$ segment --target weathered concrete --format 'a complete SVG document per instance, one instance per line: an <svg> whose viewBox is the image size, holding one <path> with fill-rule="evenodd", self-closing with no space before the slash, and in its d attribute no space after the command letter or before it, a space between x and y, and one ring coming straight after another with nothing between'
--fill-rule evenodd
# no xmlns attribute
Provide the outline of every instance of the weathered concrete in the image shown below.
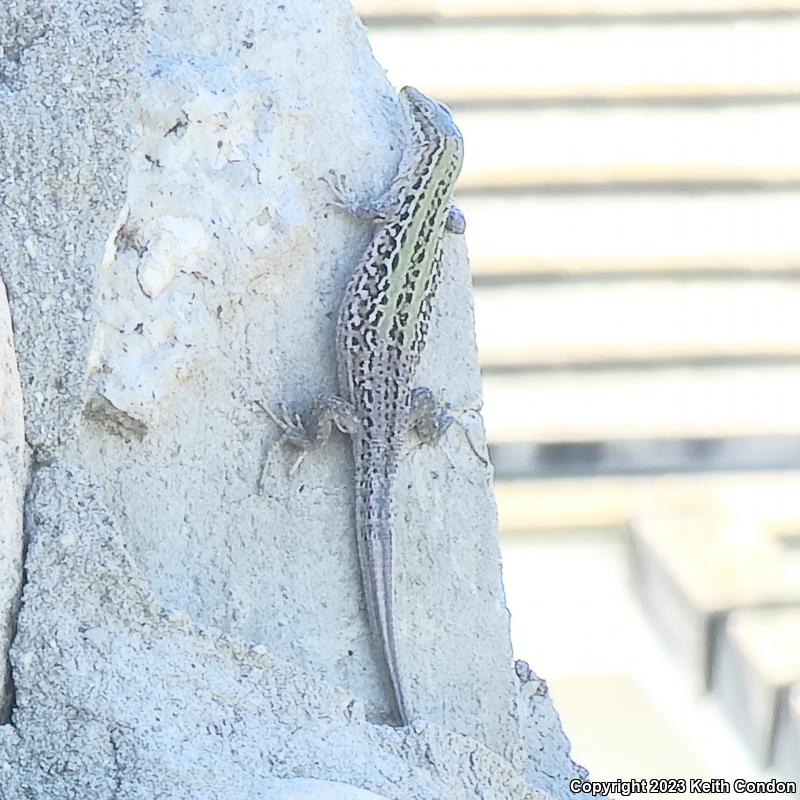
<svg viewBox="0 0 800 800"><path fill-rule="evenodd" d="M288 663L272 656L264 646L239 643L221 632L198 630L183 611L169 612L156 603L134 565L101 497L104 493L83 470L64 466L40 468L28 497L26 512L30 537L27 561L28 581L13 657L17 694L14 725L0 741L0 799L26 798L26 787L35 787L34 798L193 798L254 797L270 779L304 776L351 783L390 798L466 800L477 796L522 799L541 797L505 759L479 742L422 721L405 730L367 722L364 702L322 680L314 664Z"/></svg>
<svg viewBox="0 0 800 800"><path fill-rule="evenodd" d="M279 434L257 404L301 403L334 390L333 320L345 281L369 238L369 226L337 213L322 178L333 168L359 190L376 192L391 179L407 135L396 95L371 57L365 32L345 0L278 2L179 0L168 5L95 0L86 7L52 10L40 28L28 32L23 2L5 12L29 46L17 48L7 99L16 109L2 124L24 154L7 153L16 181L6 196L18 228L0 230L11 255L9 285L18 343L29 438L35 449L36 482L26 507L28 581L13 656L17 703L13 728L1 729L9 800L31 786L39 797L181 797L274 796L253 782L299 775L352 783L392 797L487 797L570 796L566 782L578 772L542 681L513 663L500 573L490 472L454 426L442 449L410 447L399 478L397 566L400 651L417 726L403 731L380 724L391 720L390 692L363 608L352 529L352 462L343 438L308 457L296 475L287 474L292 455L275 449L266 460L264 493L257 491L264 455ZM443 283L420 380L460 407L473 440L481 442L480 387L464 241L449 239L446 246ZM63 199L61 166L75 163L76 190ZM29 141L30 104L52 110ZM63 300L47 311L56 284ZM86 105L81 129L75 103Z"/></svg>
<svg viewBox="0 0 800 800"><path fill-rule="evenodd" d="M22 394L16 360L11 322L5 289L0 279L0 724L7 722L12 700L8 652L13 635L21 585L23 545L22 510L24 492L27 481L25 470L24 423L22 407Z"/></svg>
<svg viewBox="0 0 800 800"><path fill-rule="evenodd" d="M124 0L120 2L42 3L31 0L7 0L0 9L0 207L0 258L13 316L18 363L25 392L26 439L42 458L52 457L73 434L80 416L87 373L86 360L95 324L92 307L97 270L106 237L124 201L130 148L134 130L129 103L136 93L145 54L140 0Z"/></svg>
<svg viewBox="0 0 800 800"><path fill-rule="evenodd" d="M382 800L386 795L380 796L373 793L357 789L350 785L339 783L309 779L291 779L283 781L276 781L274 787L270 787L270 800Z"/></svg>

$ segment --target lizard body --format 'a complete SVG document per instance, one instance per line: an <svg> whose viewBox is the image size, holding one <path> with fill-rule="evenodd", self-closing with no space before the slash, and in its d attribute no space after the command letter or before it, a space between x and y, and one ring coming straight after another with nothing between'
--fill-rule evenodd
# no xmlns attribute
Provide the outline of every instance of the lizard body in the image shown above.
<svg viewBox="0 0 800 800"><path fill-rule="evenodd" d="M355 525L362 582L371 626L380 642L401 723L407 725L410 715L399 664L394 603L394 494L396 474L408 429L413 426L424 441L436 442L453 420L436 403L430 390L412 387L427 336L433 302L440 276L442 240L446 229L463 233L463 220L451 204L452 191L463 161L463 140L447 108L409 86L399 92L412 128L412 147L388 193L377 202L357 202L340 183L335 189L341 206L360 216L370 217L377 223L373 239L347 284L337 321L336 351L340 397L318 402L302 420L298 415L275 418L284 430L284 438L304 452L325 442L334 425L351 436L355 471Z"/></svg>

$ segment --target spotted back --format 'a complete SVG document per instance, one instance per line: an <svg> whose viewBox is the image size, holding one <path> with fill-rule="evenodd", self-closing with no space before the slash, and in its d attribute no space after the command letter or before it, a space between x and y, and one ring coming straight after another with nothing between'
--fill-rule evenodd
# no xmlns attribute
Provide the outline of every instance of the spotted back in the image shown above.
<svg viewBox="0 0 800 800"><path fill-rule="evenodd" d="M441 247L454 184L463 163L463 140L447 108L409 86L399 94L408 112L417 157L407 174L394 183L399 189L396 213L376 230L372 243L349 282L339 314L338 347L340 385L363 418L369 436L378 440L390 439L403 423L409 407L411 386L427 337L433 299L439 282L441 263Z"/></svg>

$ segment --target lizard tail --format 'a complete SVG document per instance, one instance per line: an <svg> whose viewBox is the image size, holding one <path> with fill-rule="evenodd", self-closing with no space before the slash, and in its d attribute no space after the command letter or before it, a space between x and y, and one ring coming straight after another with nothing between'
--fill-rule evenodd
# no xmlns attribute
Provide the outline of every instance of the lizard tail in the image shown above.
<svg viewBox="0 0 800 800"><path fill-rule="evenodd" d="M380 643L387 669L401 725L409 724L409 715L403 688L397 648L393 556L394 533L392 499L393 491L392 481L385 473L376 475L365 478L368 485L358 488L356 508L356 531L361 574L370 626Z"/></svg>

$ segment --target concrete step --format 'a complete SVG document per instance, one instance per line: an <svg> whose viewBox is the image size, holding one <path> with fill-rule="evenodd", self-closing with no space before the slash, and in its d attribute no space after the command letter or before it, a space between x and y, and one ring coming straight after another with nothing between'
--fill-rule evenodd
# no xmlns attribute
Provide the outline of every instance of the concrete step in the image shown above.
<svg viewBox="0 0 800 800"><path fill-rule="evenodd" d="M769 509L771 517L765 531L780 542L786 530L800 530L800 471L679 474L568 478L540 480L498 480L495 485L501 533L506 534L525 533L533 531L626 529L632 517L644 517L658 509L696 507L701 504L746 515L758 509Z"/></svg>
<svg viewBox="0 0 800 800"><path fill-rule="evenodd" d="M411 84L446 102L550 101L599 98L626 99L679 99L777 97L800 97L800 60L796 56L800 30L800 19L792 18L722 22L711 24L664 22L657 25L634 22L587 26L582 24L551 26L528 24L507 25L386 27L373 29L370 37L375 55L396 85Z"/></svg>
<svg viewBox="0 0 800 800"><path fill-rule="evenodd" d="M701 370L682 367L640 370L616 370L605 372L555 372L512 374L487 374L484 379L484 419L489 440L492 444L525 442L551 443L644 439L711 439L729 437L757 437L796 436L800 433L800 370L796 367L711 367Z"/></svg>
<svg viewBox="0 0 800 800"><path fill-rule="evenodd" d="M762 526L769 517L769 508L757 508L747 514L700 506L686 509L667 508L659 515L652 513L634 520L631 526L631 552L634 583L644 606L679 661L684 664L698 687L709 688L716 673L721 631L726 618L736 610L785 607L800 609L800 556L788 550Z"/></svg>
<svg viewBox="0 0 800 800"><path fill-rule="evenodd" d="M800 461L800 436L731 436L719 438L697 437L620 439L581 441L537 442L524 441L490 444L489 451L497 480L541 480L670 474L710 473L719 471L778 470L796 470Z"/></svg>
<svg viewBox="0 0 800 800"><path fill-rule="evenodd" d="M657 17L667 15L683 15L687 16L777 14L800 11L800 3L796 0L355 0L354 5L358 13L371 21L396 20L424 17L454 20L468 20L495 19L499 17L561 19L577 18L582 19L615 16Z"/></svg>
<svg viewBox="0 0 800 800"><path fill-rule="evenodd" d="M482 365L495 367L585 364L612 362L652 362L688 359L737 359L769 357L800 357L800 280L669 280L592 282L522 283L498 286L478 286L475 295L477 333Z"/></svg>
<svg viewBox="0 0 800 800"><path fill-rule="evenodd" d="M784 714L779 714L776 728L774 754L774 763L781 775L789 779L800 780L800 685L796 685L790 690Z"/></svg>
<svg viewBox="0 0 800 800"><path fill-rule="evenodd" d="M458 185L463 189L480 187L507 188L622 186L675 185L705 187L711 184L737 187L751 184L783 186L800 184L800 104L779 103L752 107L695 108L657 107L653 108L596 106L577 109L490 109L454 108L454 112L466 143L465 165Z"/></svg>
<svg viewBox="0 0 800 800"><path fill-rule="evenodd" d="M517 657L535 659L537 672L545 676L577 762L590 765L594 779L605 776L650 777L752 776L755 771L710 697L699 699L688 690L683 677L638 608L638 602L629 585L625 536L572 530L568 535L506 536L501 539L504 579L511 616L512 639Z"/></svg>
<svg viewBox="0 0 800 800"><path fill-rule="evenodd" d="M789 716L789 694L794 685L800 686L800 605L794 608L736 611L728 616L720 631L713 656L712 689L741 736L760 763L768 766L774 763L776 738L780 719ZM796 582L800 585L800 563ZM800 773L800 761L795 766Z"/></svg>
<svg viewBox="0 0 800 800"><path fill-rule="evenodd" d="M674 193L630 193L626 192L486 194L461 192L456 198L467 216L467 240L473 272L478 277L498 275L633 272L690 272L738 270L768 270L797 272L800 268L800 192L748 192Z"/></svg>

